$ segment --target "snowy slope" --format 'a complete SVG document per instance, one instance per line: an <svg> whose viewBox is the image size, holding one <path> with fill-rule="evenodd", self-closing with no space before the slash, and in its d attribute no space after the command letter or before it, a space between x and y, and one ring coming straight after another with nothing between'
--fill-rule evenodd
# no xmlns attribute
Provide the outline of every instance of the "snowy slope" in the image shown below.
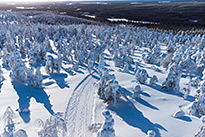
<svg viewBox="0 0 205 137"><path fill-rule="evenodd" d="M1 83L0 102L0 134L4 132L5 125L3 116L6 109L9 105L14 111L15 115L13 119L16 131L20 129L24 129L29 137L37 137L39 132L42 128L37 125L36 120L40 119L45 122L52 115L61 112L65 115L66 130L64 132L64 136L75 137L87 137L96 136L98 132L93 132L89 130L91 125L97 123L103 123L104 119L101 112L106 109L110 111L115 121L114 124L115 133L117 137L144 137L149 129L156 132L156 137L192 137L197 132L201 125L200 117L192 116L185 111L185 116L178 118L174 118L173 114L184 108L196 99L194 98L196 88L192 87L191 92L187 99L183 99L184 93L183 88L188 81L188 77L185 73L181 76L180 83L180 92L162 90L162 83L166 78L169 71L159 65L149 64L142 59L144 53L148 53L149 49L147 45L151 45L150 38L154 41L157 36L158 40L156 45L160 46L162 55L168 52L169 41L179 38L176 47L185 47L186 43L183 39L187 39L188 47L190 43L187 33L180 36L171 32L156 29L140 28L124 25L111 27L111 26L86 25L54 26L28 24L24 29L28 29L23 33L21 33L22 37L16 35L21 32L15 30L17 25L21 30L22 24L18 24L8 23L11 18L5 16L7 23L2 21L1 24L2 33L9 28L13 35L12 36L9 32L0 36L6 35L6 40L11 42L6 43L1 53L0 65L4 79ZM43 77L42 87L38 88L30 85L23 81L12 81L12 74L15 69L12 69L12 64L6 66L3 62L3 57L5 61L6 52L11 59L10 63L17 58L11 58L10 52L19 51L25 43L19 44L21 39L25 42L25 36L31 28L36 34L31 34L31 48L26 51L30 53L26 57L20 56L20 61L18 60L17 64L21 61L25 64L25 68L29 70L32 66L35 70L39 67ZM132 49L131 54L125 53L130 57L139 64L139 69L144 69L149 73L148 81L153 75L157 76L159 81L153 85L148 82L144 84L140 84L142 91L139 99L132 99L133 89L137 84L134 69L134 63L130 65L129 72L125 73L121 67L115 67L112 52L117 47L122 53L128 48ZM103 64L105 68L109 69L111 74L115 74L123 96L117 99L116 105L112 104L106 104L104 100L99 98L97 94L100 77L100 66ZM59 72L49 73L46 72L46 67L48 63L48 59L41 59L35 66L31 62L31 54L36 47L37 49L37 58L44 50L47 56L53 57L53 60L61 64ZM199 41L204 40L205 45L204 36L199 35L189 37L195 45L200 46ZM50 50L45 51L45 43L40 43L44 33L46 35L44 40L52 45ZM102 58L106 61L101 64L97 60ZM96 58L95 63L91 60L87 60L87 58L91 59ZM79 68L75 71L76 63ZM15 51L8 51L13 47ZM89 70L92 63L95 65ZM32 41L32 37L36 37L36 39ZM175 34L176 38L171 37ZM204 64L203 59L200 63ZM196 48L192 50L200 50ZM161 34L164 37L160 38ZM5 11L3 14L7 15ZM191 51L194 53L198 51ZM13 39L17 42L14 43ZM156 37L152 36L156 34ZM61 52L68 51L65 53Z"/></svg>

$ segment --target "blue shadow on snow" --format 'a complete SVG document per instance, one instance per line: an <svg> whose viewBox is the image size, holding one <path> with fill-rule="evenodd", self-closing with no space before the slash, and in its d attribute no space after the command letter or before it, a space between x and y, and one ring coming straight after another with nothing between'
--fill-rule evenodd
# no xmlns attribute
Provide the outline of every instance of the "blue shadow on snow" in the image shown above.
<svg viewBox="0 0 205 137"><path fill-rule="evenodd" d="M54 74L50 74L51 78L55 80L57 85L62 89L66 87L69 88L69 87L65 81L64 79L68 77L68 75L63 73L52 73Z"/></svg>
<svg viewBox="0 0 205 137"><path fill-rule="evenodd" d="M165 131L167 131L164 127L156 123L155 124L153 123L147 118L143 115L143 113L138 110L133 104L130 100L125 101L121 99L119 100L118 101L118 105L116 106L108 106L107 108L113 111L120 117L129 125L133 127L138 128L144 133L146 134L148 130L152 130L156 132L156 137L161 137L161 135L159 131L159 129L161 129Z"/></svg>
<svg viewBox="0 0 205 137"><path fill-rule="evenodd" d="M19 105L19 109L22 110L28 110L28 112L21 112L20 110L19 114L25 123L29 123L30 121L30 113L29 109L31 97L35 99L37 103L39 103L43 104L46 110L52 115L54 114L54 112L52 108L52 106L50 102L49 97L43 89L44 88L35 88L28 86L23 85L25 84L13 82L12 84L19 97L18 101Z"/></svg>

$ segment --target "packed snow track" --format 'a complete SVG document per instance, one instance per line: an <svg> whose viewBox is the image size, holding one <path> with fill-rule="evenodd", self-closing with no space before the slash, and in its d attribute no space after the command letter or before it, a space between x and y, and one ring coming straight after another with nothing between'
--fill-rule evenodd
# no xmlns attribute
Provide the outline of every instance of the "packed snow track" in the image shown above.
<svg viewBox="0 0 205 137"><path fill-rule="evenodd" d="M93 135L92 134L88 129L88 128L92 123L93 119L93 115L94 101L96 91L96 87L94 85L95 81L96 80L89 75L82 80L74 90L70 99L67 105L66 113L65 114L65 118L67 127L67 131L65 136L72 137L90 137Z"/></svg>

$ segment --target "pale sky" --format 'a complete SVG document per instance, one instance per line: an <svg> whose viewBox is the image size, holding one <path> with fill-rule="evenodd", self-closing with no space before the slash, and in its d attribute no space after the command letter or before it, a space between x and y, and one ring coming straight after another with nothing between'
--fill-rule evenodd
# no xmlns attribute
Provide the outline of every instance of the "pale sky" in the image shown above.
<svg viewBox="0 0 205 137"><path fill-rule="evenodd" d="M3 1L3 3L7 3L18 2L27 2L25 3L34 2L47 2L51 1L49 2L60 1L76 1L74 0L0 0L1 4Z"/></svg>

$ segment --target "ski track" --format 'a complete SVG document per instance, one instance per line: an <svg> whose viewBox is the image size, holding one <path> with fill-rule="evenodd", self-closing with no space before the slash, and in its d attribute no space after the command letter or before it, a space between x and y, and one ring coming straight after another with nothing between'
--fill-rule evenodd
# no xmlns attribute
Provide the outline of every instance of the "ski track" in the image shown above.
<svg viewBox="0 0 205 137"><path fill-rule="evenodd" d="M96 88L94 85L95 80L89 75L82 80L74 90L70 99L67 105L67 106L65 114L66 125L67 131L64 136L73 137L90 137L93 135L92 134L88 129L88 128L92 123L93 119L93 115L94 101Z"/></svg>

